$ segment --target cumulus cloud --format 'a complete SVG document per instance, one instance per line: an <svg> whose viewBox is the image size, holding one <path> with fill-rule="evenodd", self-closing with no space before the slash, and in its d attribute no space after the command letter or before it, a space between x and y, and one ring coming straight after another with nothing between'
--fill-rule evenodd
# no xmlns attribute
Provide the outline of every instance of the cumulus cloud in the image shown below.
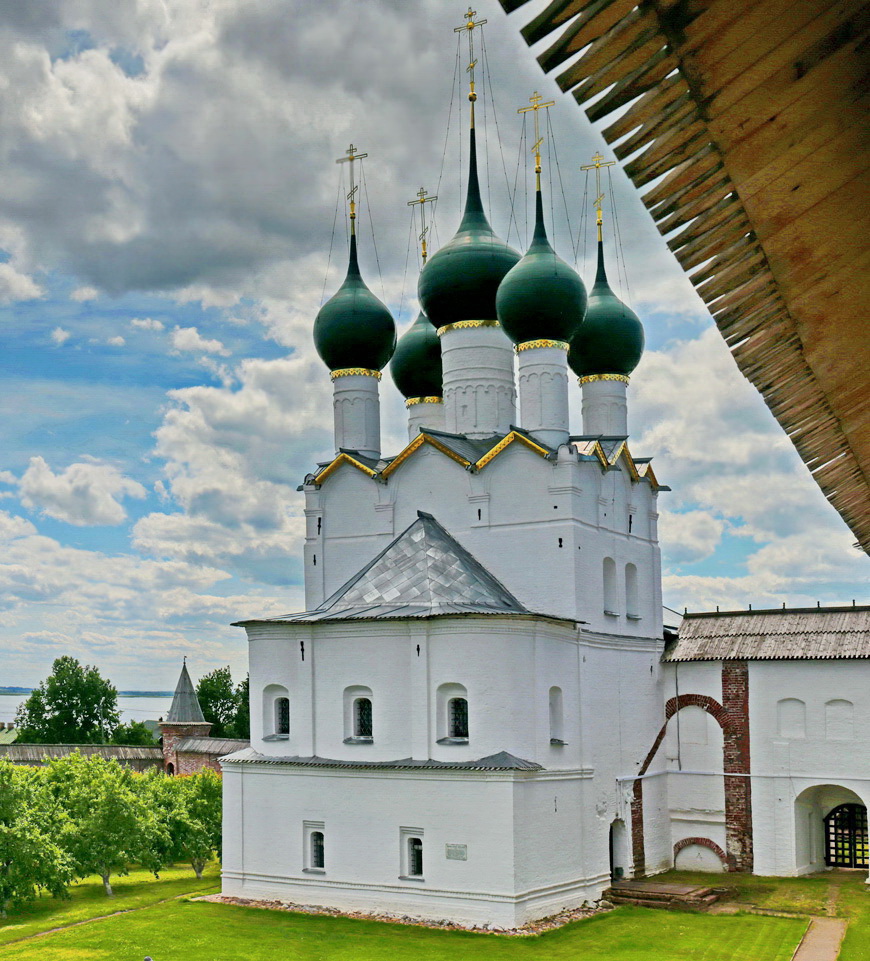
<svg viewBox="0 0 870 961"><path fill-rule="evenodd" d="M44 289L29 276L16 270L11 263L0 263L0 303L10 303L37 299L44 296Z"/></svg>
<svg viewBox="0 0 870 961"><path fill-rule="evenodd" d="M121 524L126 518L126 512L119 501L125 497L143 498L146 493L145 488L137 482L124 476L112 465L88 462L74 463L58 474L54 473L41 455L30 458L29 466L19 481L19 496L24 506L59 520L78 526Z"/></svg>
<svg viewBox="0 0 870 961"><path fill-rule="evenodd" d="M133 318L130 322L130 326L136 329L155 331L164 331L164 324L159 320L148 317L146 318Z"/></svg>
<svg viewBox="0 0 870 961"><path fill-rule="evenodd" d="M696 510L681 512L673 512L665 509L660 512L659 530L660 542L669 563L691 562L703 559L713 554L720 541L726 525L721 517L717 517L706 511Z"/></svg>
<svg viewBox="0 0 870 961"><path fill-rule="evenodd" d="M81 286L73 290L70 295L70 299L79 303L93 300L99 297L99 291L95 288L91 286Z"/></svg>
<svg viewBox="0 0 870 961"><path fill-rule="evenodd" d="M219 340L203 338L196 327L181 328L176 326L171 334L170 339L173 351L178 353L185 352L195 352L207 354L217 354L223 356L227 356L231 353Z"/></svg>
<svg viewBox="0 0 870 961"><path fill-rule="evenodd" d="M115 346L119 347L124 346L126 342L124 337L120 335L116 335L107 339L106 344L110 346Z"/></svg>
<svg viewBox="0 0 870 961"><path fill-rule="evenodd" d="M71 337L71 332L60 327L56 327L51 334L51 339L56 346L61 346Z"/></svg>

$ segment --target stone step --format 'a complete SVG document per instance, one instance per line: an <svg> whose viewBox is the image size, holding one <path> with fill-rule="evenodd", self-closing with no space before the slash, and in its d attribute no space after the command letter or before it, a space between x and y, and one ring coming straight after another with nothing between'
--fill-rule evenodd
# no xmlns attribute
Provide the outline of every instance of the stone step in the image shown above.
<svg viewBox="0 0 870 961"><path fill-rule="evenodd" d="M710 888L693 888L685 887L679 890L667 890L665 885L620 883L618 886L607 889L602 897L614 904L631 904L639 906L663 909L674 909L699 911L705 910L718 900L719 894Z"/></svg>

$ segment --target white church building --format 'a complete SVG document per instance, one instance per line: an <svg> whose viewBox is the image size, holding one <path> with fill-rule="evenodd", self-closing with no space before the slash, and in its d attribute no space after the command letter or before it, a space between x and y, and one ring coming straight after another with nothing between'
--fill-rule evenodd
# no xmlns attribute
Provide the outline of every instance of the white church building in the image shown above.
<svg viewBox="0 0 870 961"><path fill-rule="evenodd" d="M678 634L663 630L657 499L662 488L647 458L633 455L627 435L627 386L644 346L641 322L608 287L599 222L598 272L590 294L546 240L538 177L536 232L524 258L494 236L483 210L477 179L473 104L466 212L456 236L425 263L419 285L422 314L397 346L393 318L361 280L353 206L348 278L315 321L315 342L334 384L335 457L305 478L305 613L242 622L250 642L251 746L224 758L223 894L509 927L599 898L613 879L660 872L674 865L794 876L836 864L867 865L866 808L870 795L870 612L867 608L686 616ZM392 361L391 374L407 400L410 443L392 457L380 451L380 372ZM572 370L582 389L582 426L568 424Z"/></svg>

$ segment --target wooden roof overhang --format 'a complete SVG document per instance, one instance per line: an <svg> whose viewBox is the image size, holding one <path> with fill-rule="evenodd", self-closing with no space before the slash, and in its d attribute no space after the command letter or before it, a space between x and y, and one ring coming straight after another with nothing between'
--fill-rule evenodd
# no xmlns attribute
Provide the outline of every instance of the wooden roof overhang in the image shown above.
<svg viewBox="0 0 870 961"><path fill-rule="evenodd" d="M853 531L864 550L870 552L870 353L867 316L868 165L867 61L868 5L854 0L554 0L521 31L530 45L556 32L556 40L537 59L546 72L563 67L555 79L563 91L571 91L592 121L614 117L602 132L637 188L648 188L642 198L671 249L708 307L742 372L760 392L827 497ZM522 7L528 0L499 0L507 13Z"/></svg>

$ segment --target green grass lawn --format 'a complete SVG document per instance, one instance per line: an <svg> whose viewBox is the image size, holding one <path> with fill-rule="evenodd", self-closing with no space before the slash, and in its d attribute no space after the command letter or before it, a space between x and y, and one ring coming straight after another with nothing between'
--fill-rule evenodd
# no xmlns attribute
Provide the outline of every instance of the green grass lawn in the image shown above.
<svg viewBox="0 0 870 961"><path fill-rule="evenodd" d="M807 924L804 920L743 915L718 917L626 907L535 937L513 938L258 909L191 901L184 899L61 931L42 937L0 948L2 961L137 961L149 954L157 961L298 961L473 961L477 959L518 959L610 961L788 961Z"/></svg>
<svg viewBox="0 0 870 961"><path fill-rule="evenodd" d="M0 945L43 931L112 913L152 905L159 901L185 894L208 893L219 889L219 865L215 863L208 866L202 880L198 881L190 865L168 868L162 871L158 881L149 871L133 870L126 876L111 877L115 897L106 897L102 882L98 877L88 878L71 887L71 900L59 900L46 896L20 907L10 909L8 918L0 921Z"/></svg>
<svg viewBox="0 0 870 961"><path fill-rule="evenodd" d="M740 874L713 874L701 872L670 871L653 879L674 883L688 883L732 889L733 893L726 895L727 900L771 910L818 915L825 915L831 879L829 874L795 878L764 877Z"/></svg>
<svg viewBox="0 0 870 961"><path fill-rule="evenodd" d="M861 877L854 877L844 882L841 886L837 904L837 915L850 919L845 938L842 947L839 961L870 961L870 888Z"/></svg>

